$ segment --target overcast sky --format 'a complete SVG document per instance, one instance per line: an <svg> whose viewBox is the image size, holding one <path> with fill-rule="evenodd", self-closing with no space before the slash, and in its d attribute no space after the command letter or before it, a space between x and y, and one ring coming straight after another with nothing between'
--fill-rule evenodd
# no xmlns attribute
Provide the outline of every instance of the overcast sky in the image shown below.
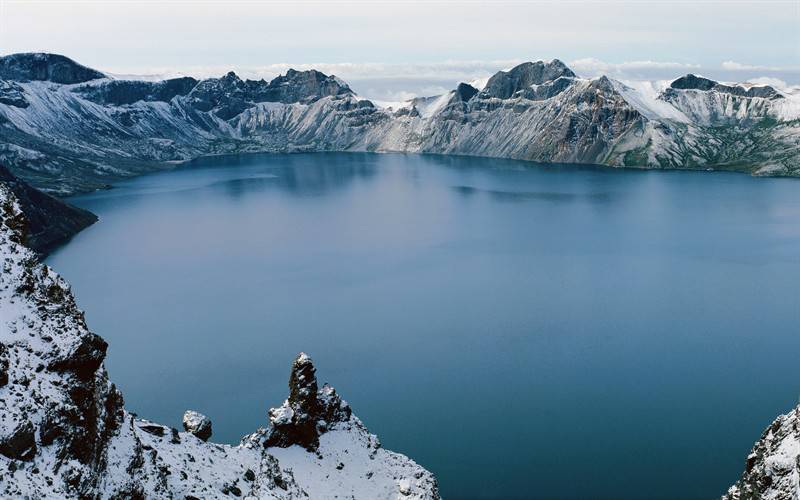
<svg viewBox="0 0 800 500"><path fill-rule="evenodd" d="M619 1L377 1L297 1L265 2L243 1L72 1L0 0L0 53L39 51L62 53L92 67L120 74L168 73L207 76L233 69L245 76L273 76L289 67L316 67L349 80L358 92L372 98L390 99L452 87L456 82L480 78L524 60L560 58L584 77L604 73L621 78L672 78L691 71L724 80L744 80L760 77L779 78L791 84L800 84L800 0L750 1L723 0Z"/></svg>

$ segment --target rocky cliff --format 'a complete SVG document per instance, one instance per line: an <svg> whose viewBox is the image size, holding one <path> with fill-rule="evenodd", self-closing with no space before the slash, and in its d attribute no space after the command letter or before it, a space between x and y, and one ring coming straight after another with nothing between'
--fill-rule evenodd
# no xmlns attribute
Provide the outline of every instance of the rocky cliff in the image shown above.
<svg viewBox="0 0 800 500"><path fill-rule="evenodd" d="M45 194L13 176L8 169L0 165L0 184L5 184L15 196L27 220L26 229L26 237L27 245L41 256L45 255L58 246L85 228L97 221L97 217L88 211L77 208L49 195Z"/></svg>
<svg viewBox="0 0 800 500"><path fill-rule="evenodd" d="M407 457L385 450L331 386L318 387L312 360L302 353L292 365L288 400L265 416L265 425L234 446L209 442L213 428L206 417L190 411L184 417L184 432L127 413L120 393L109 379L103 363L108 344L89 330L66 282L41 262L25 244L27 221L21 204L8 186L0 183L0 362L0 498L160 498L197 499L242 497L271 499L382 498L439 499L435 477Z"/></svg>
<svg viewBox="0 0 800 500"><path fill-rule="evenodd" d="M762 436L756 443L746 461L745 470L740 480L723 496L723 500L800 500L800 405L787 414L779 416L764 432Z"/></svg>
<svg viewBox="0 0 800 500"><path fill-rule="evenodd" d="M205 154L292 151L393 151L490 156L549 162L574 162L646 168L727 169L763 175L800 175L800 97L764 85L726 84L693 75L684 76L661 88L631 86L608 78L582 79L559 60L531 62L495 74L481 90L464 83L444 95L413 99L396 109L382 108L358 96L340 79L314 71L291 71L270 81L243 80L232 72L215 79L180 78L158 82L115 80L61 56L42 54L19 54L0 58L0 157L17 175L37 187L61 195L105 187L121 178L162 168Z"/></svg>

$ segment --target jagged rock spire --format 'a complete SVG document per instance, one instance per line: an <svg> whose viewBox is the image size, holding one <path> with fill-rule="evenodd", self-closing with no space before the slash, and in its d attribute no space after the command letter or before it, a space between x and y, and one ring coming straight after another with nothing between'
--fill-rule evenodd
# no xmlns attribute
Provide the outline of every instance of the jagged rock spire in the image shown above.
<svg viewBox="0 0 800 500"><path fill-rule="evenodd" d="M319 444L319 436L328 430L332 424L348 420L352 414L349 405L337 395L335 389L326 384L319 390L316 375L316 371L312 359L306 354L301 352L293 363L289 381L289 397L280 408L269 409L270 428L264 446L288 447L296 444L313 451Z"/></svg>

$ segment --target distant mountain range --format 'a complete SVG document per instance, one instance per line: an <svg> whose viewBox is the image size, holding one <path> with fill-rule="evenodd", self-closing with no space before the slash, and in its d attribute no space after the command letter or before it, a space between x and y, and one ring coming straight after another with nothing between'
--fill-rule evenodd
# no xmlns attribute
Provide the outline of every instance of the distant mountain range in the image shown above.
<svg viewBox="0 0 800 500"><path fill-rule="evenodd" d="M231 72L219 78L199 80L187 77L158 81L118 80L59 55L32 53L0 57L0 163L7 164L15 175L44 190L63 195L103 188L124 177L168 167L174 163L209 154L252 152L343 151L392 151L487 156L546 162L583 163L623 167L674 169L714 169L740 171L757 175L800 176L800 95L764 85L722 83L689 74L659 87L649 82L625 83L605 77L582 79L559 60L530 62L494 74L481 89L465 83L443 95L414 99L392 108L381 107L356 95L343 80L315 71L290 71L272 80L243 80Z"/></svg>

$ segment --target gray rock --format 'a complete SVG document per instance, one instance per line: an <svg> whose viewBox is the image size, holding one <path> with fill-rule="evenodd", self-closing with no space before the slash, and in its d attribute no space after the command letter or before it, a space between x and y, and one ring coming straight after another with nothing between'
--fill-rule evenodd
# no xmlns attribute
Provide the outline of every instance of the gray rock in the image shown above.
<svg viewBox="0 0 800 500"><path fill-rule="evenodd" d="M0 57L0 79L6 79L22 81L50 81L54 83L73 84L106 77L103 73L81 65L62 55L43 53L21 53Z"/></svg>
<svg viewBox="0 0 800 500"><path fill-rule="evenodd" d="M294 445L300 445L311 451L316 450L319 444L319 436L327 431L331 424L347 421L352 413L348 404L337 395L335 389L326 384L320 389L317 384L316 371L311 358L304 353L300 353L294 361L289 381L289 397L283 405L269 410L270 429L264 446L288 447Z"/></svg>
<svg viewBox="0 0 800 500"><path fill-rule="evenodd" d="M483 91L484 96L502 99L508 99L521 90L555 80L561 77L575 77L576 75L560 60L556 59L548 63L542 61L534 62L527 62L519 65L506 72L501 70L489 79Z"/></svg>
<svg viewBox="0 0 800 500"><path fill-rule="evenodd" d="M6 184L17 197L27 222L25 235L27 244L41 255L45 255L83 229L97 221L97 217L90 212L70 205L36 189L12 175L8 169L0 165L0 183Z"/></svg>
<svg viewBox="0 0 800 500"><path fill-rule="evenodd" d="M188 432L194 435L203 441L207 441L212 436L212 422L208 417L198 412L191 410L189 410L184 413L182 421L184 429Z"/></svg>
<svg viewBox="0 0 800 500"><path fill-rule="evenodd" d="M25 422L20 424L15 428L6 436L0 436L0 454L13 459L28 461L32 460L36 453L36 445L34 427L30 422Z"/></svg>

